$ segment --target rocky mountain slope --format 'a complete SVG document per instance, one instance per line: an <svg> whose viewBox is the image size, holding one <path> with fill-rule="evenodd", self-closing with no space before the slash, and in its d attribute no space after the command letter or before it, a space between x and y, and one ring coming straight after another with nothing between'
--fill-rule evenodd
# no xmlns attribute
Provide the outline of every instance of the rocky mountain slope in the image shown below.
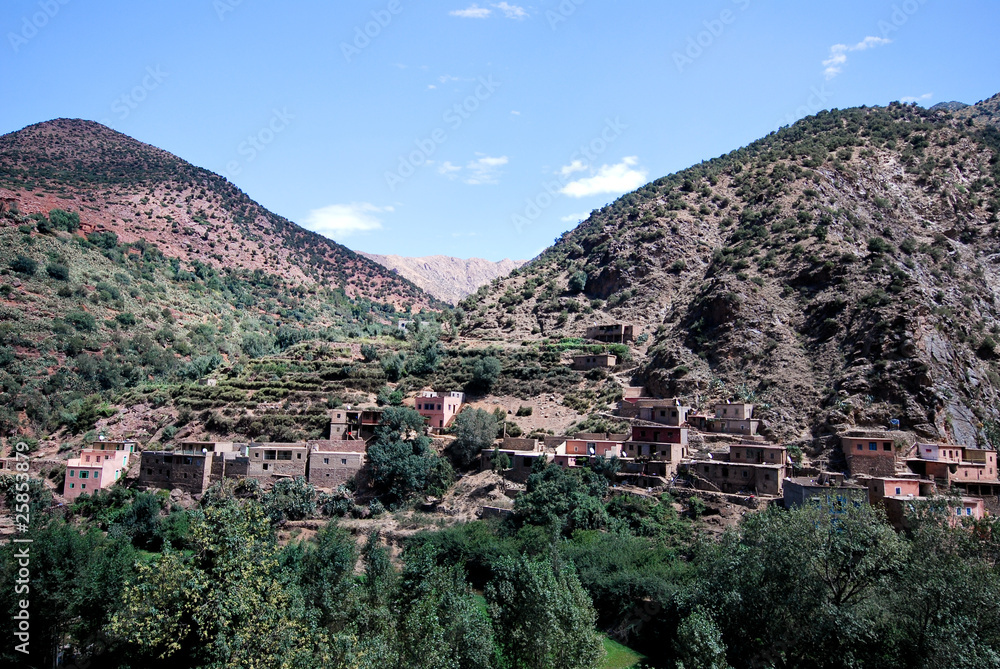
<svg viewBox="0 0 1000 669"><path fill-rule="evenodd" d="M884 425L893 419L925 436L969 444L998 443L1000 304L1000 134L997 130L999 96L955 112L901 105L822 112L732 153L649 184L597 212L530 263L461 303L467 334L483 339L526 339L578 335L593 322L630 321L650 344L645 362L634 381L663 396L678 395L695 400L738 398L757 402L774 437L812 439L849 424Z"/></svg>
<svg viewBox="0 0 1000 669"><path fill-rule="evenodd" d="M413 258L394 255L379 255L360 252L360 254L399 274L438 299L455 305L462 299L495 279L505 276L527 262L506 259L496 262L477 258L463 259L439 255Z"/></svg>
<svg viewBox="0 0 1000 669"><path fill-rule="evenodd" d="M0 138L0 197L12 198L21 214L46 213L54 208L79 212L84 232L108 230L116 233L127 244L141 239L156 245L165 255L189 263L196 261L215 267L229 266L261 271L297 284L342 288L348 296L397 305L431 306L435 300L406 280L342 246L264 209L223 177L197 167L166 152L89 121L62 119L33 125Z"/></svg>

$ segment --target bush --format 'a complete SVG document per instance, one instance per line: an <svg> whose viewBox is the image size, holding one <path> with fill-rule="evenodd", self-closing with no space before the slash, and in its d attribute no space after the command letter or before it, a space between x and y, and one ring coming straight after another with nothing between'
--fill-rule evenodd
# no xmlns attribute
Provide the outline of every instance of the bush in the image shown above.
<svg viewBox="0 0 1000 669"><path fill-rule="evenodd" d="M477 360L474 364L472 370L472 379L470 385L472 388L488 392L499 378L501 374L502 366L500 362L497 358L491 356L487 356Z"/></svg>
<svg viewBox="0 0 1000 669"><path fill-rule="evenodd" d="M569 280L568 285L569 291L573 293L580 293L585 289L588 278L587 273L581 270L572 274Z"/></svg>
<svg viewBox="0 0 1000 669"><path fill-rule="evenodd" d="M17 273L29 276L34 275L38 267L38 263L28 256L18 254L9 264L10 268Z"/></svg>
<svg viewBox="0 0 1000 669"><path fill-rule="evenodd" d="M103 232L95 232L87 235L87 240L92 244L100 248L106 249L110 250L116 248L118 244L118 237L116 233L109 231L105 231Z"/></svg>
<svg viewBox="0 0 1000 669"><path fill-rule="evenodd" d="M64 318L65 321L73 326L77 331L86 332L90 332L96 330L96 321L92 315L82 311L74 311L67 314Z"/></svg>
<svg viewBox="0 0 1000 669"><path fill-rule="evenodd" d="M47 274L52 278L56 280L65 281L69 281L69 269L66 265L59 263L53 263L55 262L47 264L46 269Z"/></svg>
<svg viewBox="0 0 1000 669"><path fill-rule="evenodd" d="M65 230L72 233L79 229L80 225L80 217L78 213L74 212L70 212L60 209L53 209L49 214L49 218L53 227L57 229Z"/></svg>

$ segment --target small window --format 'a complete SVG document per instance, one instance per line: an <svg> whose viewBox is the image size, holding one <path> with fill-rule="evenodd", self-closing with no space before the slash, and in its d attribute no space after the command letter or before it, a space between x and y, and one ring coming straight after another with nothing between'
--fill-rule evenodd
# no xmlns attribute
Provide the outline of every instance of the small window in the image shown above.
<svg viewBox="0 0 1000 669"><path fill-rule="evenodd" d="M70 470L69 476L71 477L75 477L76 472L74 471L76 470Z"/></svg>
<svg viewBox="0 0 1000 669"><path fill-rule="evenodd" d="M86 489L86 484L81 484L81 489Z"/></svg>
<svg viewBox="0 0 1000 669"><path fill-rule="evenodd" d="M883 451L887 451L888 452L892 450L892 448L890 442L884 442L883 445Z"/></svg>
<svg viewBox="0 0 1000 669"><path fill-rule="evenodd" d="M877 443L875 442L870 442L869 445L869 450L872 451L877 451L878 447Z"/></svg>
<svg viewBox="0 0 1000 669"><path fill-rule="evenodd" d="M972 508L970 507L966 507L966 516L971 516L972 514Z"/></svg>
<svg viewBox="0 0 1000 669"><path fill-rule="evenodd" d="M329 462L329 458L324 458L323 461L323 463L328 465L330 461Z"/></svg>
<svg viewBox="0 0 1000 669"><path fill-rule="evenodd" d="M895 490L895 495L901 495L901 487L896 487Z"/></svg>
<svg viewBox="0 0 1000 669"><path fill-rule="evenodd" d="M147 476L151 476L152 474L153 473L151 468L147 468Z"/></svg>
<svg viewBox="0 0 1000 669"><path fill-rule="evenodd" d="M80 471L79 476L79 478L84 479L89 478L89 472L87 471Z"/></svg>
<svg viewBox="0 0 1000 669"><path fill-rule="evenodd" d="M745 469L742 473L743 478L748 478L748 473Z"/></svg>
<svg viewBox="0 0 1000 669"><path fill-rule="evenodd" d="M346 458L342 458L341 461L343 465L345 465L347 464L347 460Z"/></svg>
<svg viewBox="0 0 1000 669"><path fill-rule="evenodd" d="M857 444L857 447L856 447L858 451L862 451L863 450L863 446L861 444Z"/></svg>
<svg viewBox="0 0 1000 669"><path fill-rule="evenodd" d="M961 508L959 507L960 508L956 508L956 514L957 516L961 516Z"/></svg>

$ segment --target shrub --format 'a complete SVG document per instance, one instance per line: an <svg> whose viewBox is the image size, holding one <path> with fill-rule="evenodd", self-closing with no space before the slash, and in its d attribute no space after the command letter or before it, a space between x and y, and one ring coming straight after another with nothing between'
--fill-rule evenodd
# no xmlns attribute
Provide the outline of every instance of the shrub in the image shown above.
<svg viewBox="0 0 1000 669"><path fill-rule="evenodd" d="M52 278L56 280L65 281L69 281L69 268L63 264L54 262L47 264L46 269L47 274Z"/></svg>
<svg viewBox="0 0 1000 669"><path fill-rule="evenodd" d="M86 332L94 331L96 328L96 321L92 315L82 311L74 311L68 313L64 318L65 321L73 326L77 331Z"/></svg>
<svg viewBox="0 0 1000 669"><path fill-rule="evenodd" d="M568 285L570 292L577 293L582 292L585 288L588 278L587 273L581 270L571 275Z"/></svg>
<svg viewBox="0 0 1000 669"><path fill-rule="evenodd" d="M80 225L80 217L78 213L74 212L70 212L60 209L53 209L49 214L49 218L53 227L57 229L65 230L72 233L79 229Z"/></svg>
<svg viewBox="0 0 1000 669"><path fill-rule="evenodd" d="M477 360L474 364L472 370L472 380L470 384L472 388L488 392L501 375L502 366L500 362L497 358L491 356L487 356Z"/></svg>
<svg viewBox="0 0 1000 669"><path fill-rule="evenodd" d="M36 272L38 265L38 263L31 258L22 254L18 254L9 264L10 268L15 272L30 276Z"/></svg>

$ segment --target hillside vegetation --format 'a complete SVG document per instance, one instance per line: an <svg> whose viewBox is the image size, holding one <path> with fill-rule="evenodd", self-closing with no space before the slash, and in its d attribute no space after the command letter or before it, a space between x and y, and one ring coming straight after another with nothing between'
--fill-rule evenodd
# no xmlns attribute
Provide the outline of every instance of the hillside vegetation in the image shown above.
<svg viewBox="0 0 1000 669"><path fill-rule="evenodd" d="M758 403L774 437L812 439L845 424L886 424L891 418L926 437L949 438L965 444L998 443L998 292L1000 288L1000 133L997 129L998 97L953 113L903 105L822 112L730 154L655 181L596 212L528 265L480 290L461 304L470 337L521 340L579 333L595 321L626 321L652 337L647 359L635 380L659 395L706 399L735 397Z"/></svg>

